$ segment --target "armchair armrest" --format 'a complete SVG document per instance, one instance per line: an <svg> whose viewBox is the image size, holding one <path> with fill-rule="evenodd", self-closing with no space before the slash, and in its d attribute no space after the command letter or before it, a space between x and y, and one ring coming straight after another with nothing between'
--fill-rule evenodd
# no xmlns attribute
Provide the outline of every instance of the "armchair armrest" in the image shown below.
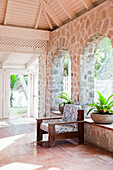
<svg viewBox="0 0 113 170"><path fill-rule="evenodd" d="M37 121L50 120L58 119L62 119L62 116L57 116L59 117L48 117L40 118L36 118Z"/></svg>
<svg viewBox="0 0 113 170"><path fill-rule="evenodd" d="M49 125L59 125L72 124L79 123L77 124L82 123L84 123L84 121L71 121L69 122L61 122L49 123Z"/></svg>

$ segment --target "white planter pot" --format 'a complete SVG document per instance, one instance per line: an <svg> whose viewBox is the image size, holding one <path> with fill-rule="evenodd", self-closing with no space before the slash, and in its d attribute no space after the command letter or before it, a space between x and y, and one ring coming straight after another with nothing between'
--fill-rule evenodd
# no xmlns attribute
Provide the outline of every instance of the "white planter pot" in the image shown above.
<svg viewBox="0 0 113 170"><path fill-rule="evenodd" d="M113 114L109 115L107 114L103 115L105 114L98 114L92 113L91 116L92 120L96 123L107 123L105 124L109 123L113 123Z"/></svg>

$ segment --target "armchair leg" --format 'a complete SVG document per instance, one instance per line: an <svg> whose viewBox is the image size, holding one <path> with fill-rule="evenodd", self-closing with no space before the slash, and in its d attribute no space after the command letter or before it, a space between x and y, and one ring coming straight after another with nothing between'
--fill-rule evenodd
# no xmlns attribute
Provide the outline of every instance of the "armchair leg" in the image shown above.
<svg viewBox="0 0 113 170"><path fill-rule="evenodd" d="M48 141L49 139L49 147L55 147L55 125L50 125L49 123L48 132L48 136L49 134L48 139L49 137Z"/></svg>
<svg viewBox="0 0 113 170"><path fill-rule="evenodd" d="M78 141L79 139L78 143L80 144L83 144L84 142L84 123L83 123L79 125L79 134Z"/></svg>
<svg viewBox="0 0 113 170"><path fill-rule="evenodd" d="M78 140L79 144L83 144L84 142L84 123L79 123L81 124L78 124L79 135L78 139L79 138ZM78 110L78 118L79 122L80 120L84 120L84 110Z"/></svg>
<svg viewBox="0 0 113 170"><path fill-rule="evenodd" d="M38 120L37 121L37 142L42 140L42 130L40 128L40 124L43 122Z"/></svg>

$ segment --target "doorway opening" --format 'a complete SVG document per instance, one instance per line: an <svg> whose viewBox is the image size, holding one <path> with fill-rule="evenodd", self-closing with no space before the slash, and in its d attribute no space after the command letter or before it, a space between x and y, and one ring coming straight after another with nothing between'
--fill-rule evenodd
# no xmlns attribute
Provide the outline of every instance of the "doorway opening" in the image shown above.
<svg viewBox="0 0 113 170"><path fill-rule="evenodd" d="M10 119L16 118L27 117L28 117L28 76L26 75L15 74L11 74L10 77Z"/></svg>

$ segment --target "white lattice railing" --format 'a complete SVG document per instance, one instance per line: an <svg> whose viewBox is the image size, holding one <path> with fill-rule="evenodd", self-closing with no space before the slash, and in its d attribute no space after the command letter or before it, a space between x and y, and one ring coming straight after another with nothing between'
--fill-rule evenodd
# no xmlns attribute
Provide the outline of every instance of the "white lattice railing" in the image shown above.
<svg viewBox="0 0 113 170"><path fill-rule="evenodd" d="M66 92L71 98L71 77L66 76L66 78L64 75L63 82L63 91Z"/></svg>

